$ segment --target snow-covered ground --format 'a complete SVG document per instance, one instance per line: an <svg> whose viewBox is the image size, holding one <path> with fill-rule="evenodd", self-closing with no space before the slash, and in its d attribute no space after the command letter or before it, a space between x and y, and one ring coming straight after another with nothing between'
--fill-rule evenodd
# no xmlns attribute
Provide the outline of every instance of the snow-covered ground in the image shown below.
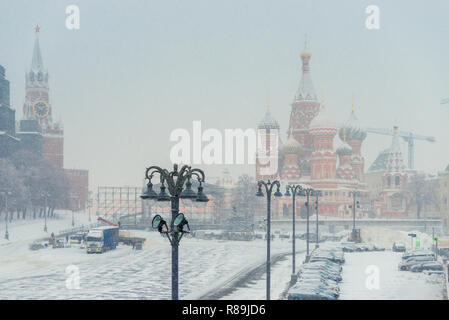
<svg viewBox="0 0 449 320"><path fill-rule="evenodd" d="M289 283L292 270L292 263L291 254L284 259L273 265L271 269L271 282L270 289L271 299L275 300L283 298L281 296ZM260 279L250 283L243 287L239 288L229 295L222 298L224 300L262 300L266 299L266 273L264 273ZM305 260L305 254L297 254L296 258L298 262L297 267Z"/></svg>
<svg viewBox="0 0 449 320"><path fill-rule="evenodd" d="M35 240L45 237L50 233L71 227L71 214L48 222L48 234L42 231L44 221L30 221L14 223L9 226L11 236L9 241L4 240L0 244L0 299L169 299L171 295L171 249L167 240L154 232L140 231L134 234L148 238L142 251L133 251L131 247L121 245L115 250L96 255L89 255L82 249L74 245L70 248L53 249L49 248L33 251L29 250L29 244ZM231 276L249 265L264 261L266 253L266 242L262 240L247 242L238 242L184 238L181 243L179 254L179 279L180 299L206 289L216 282ZM72 265L78 267L80 278L80 289L66 289L67 267ZM273 254L290 250L292 242L276 239L272 244ZM79 225L87 222L87 218L80 215L75 218ZM274 271L273 279L283 278ZM285 276L285 283L289 281L290 271Z"/></svg>
<svg viewBox="0 0 449 320"><path fill-rule="evenodd" d="M438 275L428 275L421 273L415 273L408 271L399 271L398 267L402 254L390 251L382 252L363 252L345 253L346 262L343 266L343 280L340 285L341 294L339 299L348 300L377 300L381 299L388 300L396 300L400 299L413 300L439 300L443 299L443 277ZM378 282L379 286L376 285L376 275L379 275Z"/></svg>
<svg viewBox="0 0 449 320"><path fill-rule="evenodd" d="M361 235L364 242L376 243L391 249L394 242L401 242L405 244L408 250L411 246L411 239L407 234L414 233L420 240L420 246L424 248L430 248L433 242L431 233L429 234L417 231L411 231L409 232L390 229L377 227L369 227L361 229ZM415 244L412 245L415 246Z"/></svg>
<svg viewBox="0 0 449 320"><path fill-rule="evenodd" d="M15 221L9 225L10 241L3 239L4 231L4 223L0 225L0 299L171 299L171 249L167 240L157 233L148 231L133 231L135 235L146 237L147 241L142 250L135 251L129 246L120 245L116 250L96 255L89 255L82 249L75 245L70 248L53 249L47 248L32 252L28 245L34 241L45 239L52 231L56 234L63 230L71 228L71 212L60 213L58 219L48 219L48 233L43 232L43 220ZM263 264L266 258L266 241L260 240L247 242L241 241L204 240L192 238L184 238L181 243L179 254L179 286L181 299L197 299L202 293L212 290L251 267ZM341 299L442 299L442 280L438 277L397 271L397 265L401 255L387 251L383 252L351 253L346 254L341 291ZM239 286L221 298L237 300L246 299L265 299L265 273L261 272L250 281ZM291 256L289 255L273 264L271 274L271 298L277 300L289 281L291 272ZM368 265L375 265L379 267L380 283L379 289L368 290L365 283L368 276L365 272ZM65 284L70 275L65 273L68 266L74 266L79 270L80 282L80 289L68 289ZM389 246L391 241L398 236L383 230L384 237L377 236L379 232L369 231L364 233L365 238L373 237L373 241ZM272 243L272 255L291 251L291 241L275 239ZM88 225L88 215L79 213L75 217L75 226ZM297 267L304 261L304 253L297 253ZM305 242L297 240L297 250L304 250ZM420 235L426 243L426 235Z"/></svg>

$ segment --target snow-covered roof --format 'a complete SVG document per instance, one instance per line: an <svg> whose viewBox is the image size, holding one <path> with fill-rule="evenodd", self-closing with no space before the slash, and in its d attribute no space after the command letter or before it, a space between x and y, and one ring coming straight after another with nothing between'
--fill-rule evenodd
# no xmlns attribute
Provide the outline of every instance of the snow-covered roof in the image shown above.
<svg viewBox="0 0 449 320"><path fill-rule="evenodd" d="M386 171L386 166L388 155L389 149L385 149L379 153L377 157L368 170L369 172L373 172Z"/></svg>
<svg viewBox="0 0 449 320"><path fill-rule="evenodd" d="M285 144L280 148L282 153L287 154L297 153L301 151L302 147L300 143L296 140L292 134L290 134Z"/></svg>
<svg viewBox="0 0 449 320"><path fill-rule="evenodd" d="M336 150L336 153L339 155L352 155L353 151L352 147L346 142L347 141L342 140L340 145L339 146Z"/></svg>
<svg viewBox="0 0 449 320"><path fill-rule="evenodd" d="M404 162L400 145L399 137L398 132L398 127L394 126L394 134L392 139L392 143L390 149L388 153L387 164L387 171L390 172L403 172L406 168Z"/></svg>
<svg viewBox="0 0 449 320"><path fill-rule="evenodd" d="M332 117L328 114L327 109L324 104L320 104L320 110L318 116L314 118L311 122L310 127L311 131L318 131L315 129L326 129L331 133L335 134L338 130L338 126L336 122L332 120Z"/></svg>

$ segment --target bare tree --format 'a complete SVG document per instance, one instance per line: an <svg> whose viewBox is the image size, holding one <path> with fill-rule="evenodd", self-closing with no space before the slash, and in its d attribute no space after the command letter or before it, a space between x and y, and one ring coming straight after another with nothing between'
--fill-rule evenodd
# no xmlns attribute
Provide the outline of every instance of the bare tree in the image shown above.
<svg viewBox="0 0 449 320"><path fill-rule="evenodd" d="M439 210L438 194L437 185L434 180L428 179L425 174L417 174L410 177L406 187L406 194L408 195L410 204L416 205L416 211L417 219L420 219L423 208L427 205L434 205Z"/></svg>
<svg viewBox="0 0 449 320"><path fill-rule="evenodd" d="M12 155L11 160L14 164L22 179L22 183L26 190L25 194L27 199L20 202L23 207L25 212L27 207L31 206L34 219L36 216L36 212L39 211L39 217L42 217L44 213L48 216L54 216L54 208L63 208L67 203L69 195L70 189L69 183L67 178L61 169L55 167L41 157L25 150L21 150ZM49 194L46 200L45 194Z"/></svg>
<svg viewBox="0 0 449 320"><path fill-rule="evenodd" d="M236 181L235 187L232 191L232 201L237 213L242 216L246 219L253 220L254 216L254 206L256 202L255 193L256 195L256 185L253 178L246 174L239 176L237 183Z"/></svg>
<svg viewBox="0 0 449 320"><path fill-rule="evenodd" d="M222 210L225 204L225 193L224 189L220 188L217 192L214 193L214 200L213 198L214 204L214 223L219 223L221 219L221 216Z"/></svg>
<svg viewBox="0 0 449 320"><path fill-rule="evenodd" d="M12 220L14 211L19 215L22 210L28 204L29 194L27 189L24 185L23 180L19 173L11 162L7 159L0 159L0 191L9 192L10 194L7 199L8 203L8 212L5 212L5 216L9 214L9 220ZM2 211L6 208L5 197L0 198Z"/></svg>

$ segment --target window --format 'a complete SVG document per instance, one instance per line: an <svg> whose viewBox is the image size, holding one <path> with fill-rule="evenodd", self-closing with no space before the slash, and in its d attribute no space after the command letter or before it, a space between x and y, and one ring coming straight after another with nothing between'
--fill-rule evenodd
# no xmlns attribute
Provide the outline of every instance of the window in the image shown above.
<svg viewBox="0 0 449 320"><path fill-rule="evenodd" d="M389 175L387 178L387 185L390 186L391 186L391 178Z"/></svg>
<svg viewBox="0 0 449 320"><path fill-rule="evenodd" d="M400 185L400 178L401 177L397 176L395 178L395 185L398 186Z"/></svg>

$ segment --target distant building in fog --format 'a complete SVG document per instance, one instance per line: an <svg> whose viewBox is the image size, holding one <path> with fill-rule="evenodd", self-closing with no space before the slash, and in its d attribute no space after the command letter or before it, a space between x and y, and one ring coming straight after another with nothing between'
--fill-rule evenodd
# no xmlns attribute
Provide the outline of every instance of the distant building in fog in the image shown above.
<svg viewBox="0 0 449 320"><path fill-rule="evenodd" d="M43 141L42 146L42 157L57 168L63 169L70 183L72 195L68 209L72 209L77 210L85 208L88 200L88 170L68 169L64 169L64 133L62 125L53 118L53 107L50 101L49 92L49 75L44 65L39 42L39 27L37 26L35 30L35 39L30 70L25 74L25 99L23 107L23 119L21 122L21 127L28 122L38 123L41 129Z"/></svg>
<svg viewBox="0 0 449 320"><path fill-rule="evenodd" d="M381 151L365 175L372 202L376 216L385 217L405 217L409 215L410 211L410 202L406 194L405 190L407 186L409 175L413 173L406 167L400 144L397 125L395 126L391 145L388 149Z"/></svg>
<svg viewBox="0 0 449 320"><path fill-rule="evenodd" d="M64 134L62 125L53 119L53 107L50 102L49 91L48 73L44 68L39 42L39 27L36 27L36 36L34 45L30 70L25 75L25 99L23 107L23 119L19 121L17 133L16 131L15 110L10 107L10 89L9 82L5 76L5 69L0 64L0 157L7 157L20 149L24 149L41 156L56 168L63 170L69 181L72 195L67 209L79 210L85 208L88 200L88 170L64 169Z"/></svg>
<svg viewBox="0 0 449 320"><path fill-rule="evenodd" d="M10 87L9 82L6 78L5 68L0 65L0 157L4 158L9 156L20 149L25 149L35 154L42 155L42 145L43 141L38 122L34 120L24 121L20 121L19 130L16 132L15 110L11 108L10 101Z"/></svg>

